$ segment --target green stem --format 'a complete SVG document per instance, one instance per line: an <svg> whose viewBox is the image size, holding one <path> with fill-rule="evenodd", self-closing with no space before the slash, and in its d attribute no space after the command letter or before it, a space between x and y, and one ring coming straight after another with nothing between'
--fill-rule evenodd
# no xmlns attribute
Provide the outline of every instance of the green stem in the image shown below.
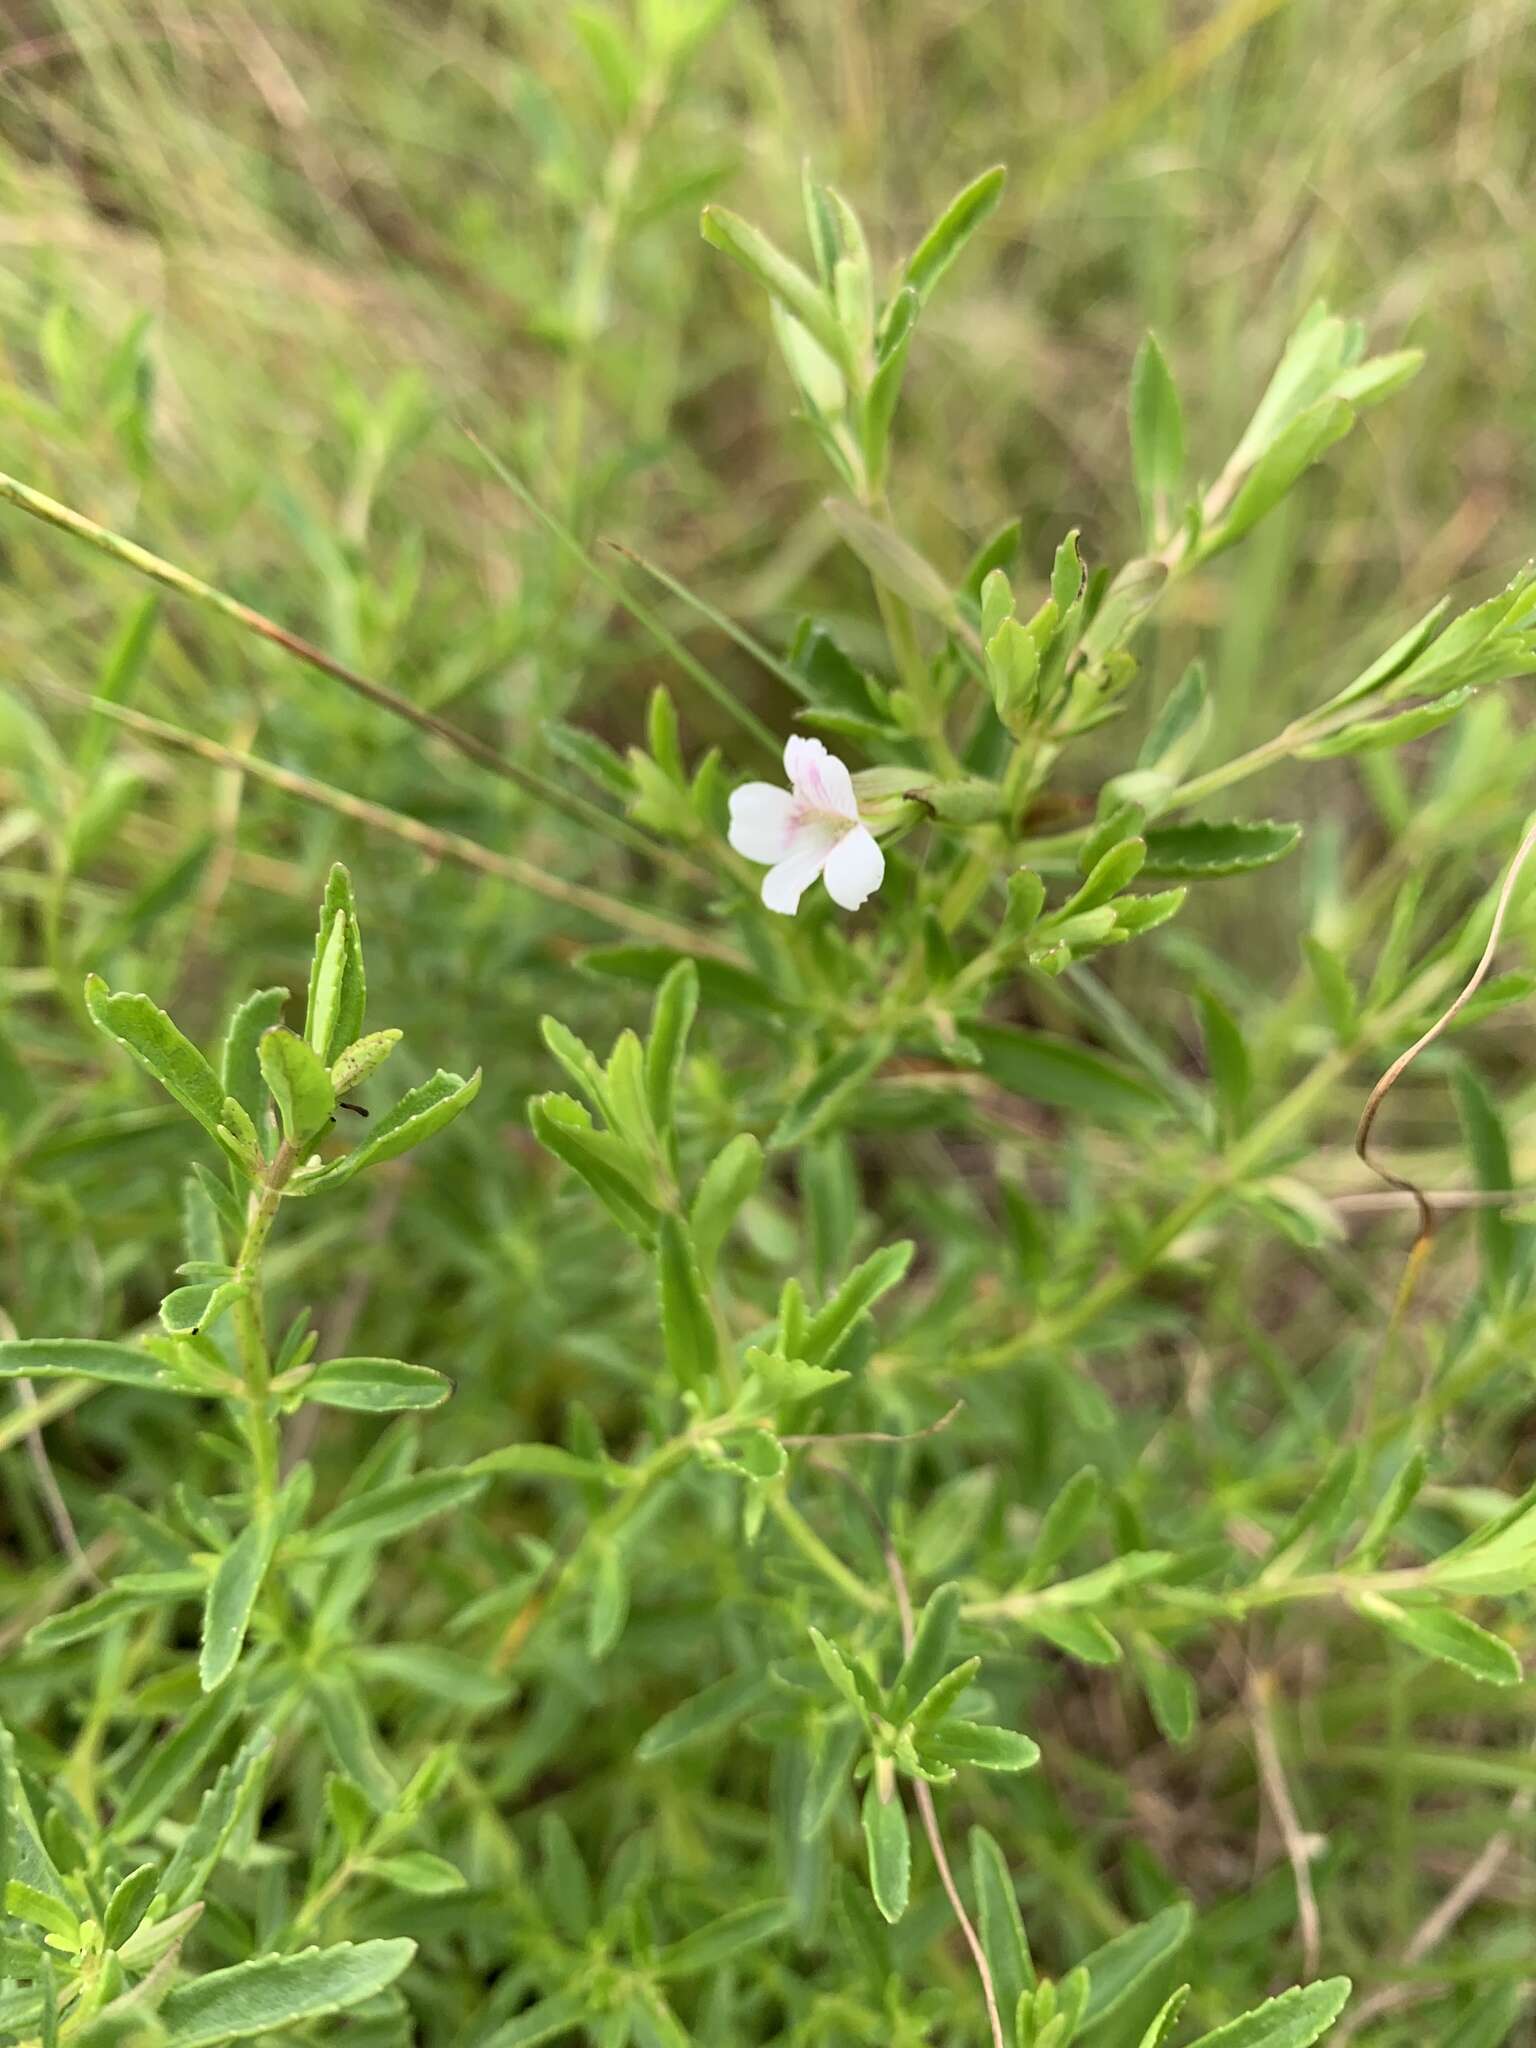
<svg viewBox="0 0 1536 2048"><path fill-rule="evenodd" d="M253 1496L258 1516L265 1519L272 1514L280 1482L280 1443L271 1395L271 1362L263 1312L261 1270L266 1244L287 1183L298 1161L292 1145L285 1140L274 1158L265 1182L251 1193L245 1234L233 1277L243 1285L231 1312L245 1389L245 1429L253 1460Z"/></svg>
<svg viewBox="0 0 1536 2048"><path fill-rule="evenodd" d="M769 1495L770 1510L785 1533L811 1564L853 1602L868 1612L882 1614L888 1611L889 1603L879 1592L867 1585L840 1560L816 1533L783 1491L779 1490Z"/></svg>

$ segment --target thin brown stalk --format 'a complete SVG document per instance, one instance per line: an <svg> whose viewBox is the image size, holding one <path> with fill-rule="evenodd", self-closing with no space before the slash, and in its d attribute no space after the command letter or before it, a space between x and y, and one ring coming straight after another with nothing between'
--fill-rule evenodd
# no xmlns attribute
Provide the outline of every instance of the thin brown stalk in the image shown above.
<svg viewBox="0 0 1536 2048"><path fill-rule="evenodd" d="M61 1548L81 1578L98 1591L103 1585L82 1545L49 1458L42 1427L38 1397L32 1379L22 1376L15 1381L15 1400L24 1420L23 1436L40 1495ZM17 1332L9 1316L0 1310L0 1334L14 1341Z"/></svg>
<svg viewBox="0 0 1536 2048"><path fill-rule="evenodd" d="M1354 1149L1361 1162L1392 1190L1411 1199L1418 1218L1418 1230L1406 1260L1381 1345L1359 1389L1351 1431L1367 1438L1372 1434L1379 1397L1433 1242L1438 1217L1433 1201L1420 1184L1391 1170L1374 1156L1371 1143L1378 1116L1393 1088L1419 1056L1443 1034L1478 991L1491 968L1499 946L1508 909L1525 862L1536 846L1535 822L1527 830L1505 874L1496 902L1487 942L1471 976L1420 1037L1393 1061L1370 1092L1358 1123Z"/></svg>
<svg viewBox="0 0 1536 2048"><path fill-rule="evenodd" d="M241 601L17 479L0 472L0 499L67 533L176 594L207 607L404 722L447 745L468 760L520 788L524 793L695 881L702 879L700 870L687 857L512 759L492 744L349 666Z"/></svg>
<svg viewBox="0 0 1536 2048"><path fill-rule="evenodd" d="M1470 1866L1420 1924L1403 1948L1401 1964L1407 1970L1422 1963L1496 1879L1516 1845L1515 1823L1529 1815L1533 1802L1533 1791L1527 1786L1515 1794L1508 1809L1509 1823L1490 1839ZM1382 1986L1349 2014L1339 2030L1342 2043L1367 2024L1432 1993L1431 1987L1411 1983Z"/></svg>
<svg viewBox="0 0 1536 2048"><path fill-rule="evenodd" d="M1294 1878L1303 1955L1304 1977L1309 1981L1317 1975L1321 1943L1321 1923L1310 1866L1317 1844L1301 1824L1281 1759L1270 1710L1273 1682L1269 1674L1255 1669L1250 1675L1247 1691L1250 1721L1263 1790L1277 1826Z"/></svg>
<svg viewBox="0 0 1536 2048"><path fill-rule="evenodd" d="M964 1409L964 1400L957 1400L947 1412L928 1425L916 1431L901 1433L871 1431L822 1434L783 1435L778 1439L785 1447L836 1447L846 1445L898 1446L915 1442L938 1435L952 1424Z"/></svg>
<svg viewBox="0 0 1536 2048"><path fill-rule="evenodd" d="M1468 981L1422 1035L1394 1060L1372 1089L1361 1116L1355 1137L1355 1150L1362 1163L1391 1188L1412 1198L1419 1218L1418 1243L1426 1243L1434 1235L1436 1211L1421 1186L1383 1166L1373 1154L1371 1142L1377 1118L1391 1090L1420 1054L1438 1039L1477 993L1487 976L1499 947L1510 902L1526 861L1536 846L1536 822L1529 827L1507 870L1496 901L1492 923L1484 950Z"/></svg>

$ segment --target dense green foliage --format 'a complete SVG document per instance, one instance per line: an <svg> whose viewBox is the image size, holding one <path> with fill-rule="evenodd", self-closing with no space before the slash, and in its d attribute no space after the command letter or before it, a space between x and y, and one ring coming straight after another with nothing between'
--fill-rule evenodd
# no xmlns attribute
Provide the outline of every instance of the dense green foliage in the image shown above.
<svg viewBox="0 0 1536 2048"><path fill-rule="evenodd" d="M1533 902L1522 873L1536 597L1526 552L1532 366L1499 324L1519 300L1536 79L1530 6L1280 5L828 9L672 0L452 11L298 5L208 20L53 0L0 57L1 198L24 253L0 288L0 650L0 2041L210 2048L227 2041L829 2048L1307 2048L1316 2039L1489 2048L1529 2037L1532 1764L1525 1722L1536 1530L1528 1425L1536 1263L1521 1120ZM778 824L815 842L793 916L760 898ZM1433 1030L1384 1099L1372 1084Z"/></svg>

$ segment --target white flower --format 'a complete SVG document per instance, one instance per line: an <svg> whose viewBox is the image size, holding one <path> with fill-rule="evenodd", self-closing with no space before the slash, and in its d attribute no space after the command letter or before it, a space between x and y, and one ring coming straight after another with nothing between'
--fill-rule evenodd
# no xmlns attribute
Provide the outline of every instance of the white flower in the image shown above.
<svg viewBox="0 0 1536 2048"><path fill-rule="evenodd" d="M849 768L817 739L794 735L786 744L784 759L790 790L758 781L739 787L730 797L729 845L748 860L771 865L762 885L762 900L770 910L793 915L806 888L821 874L832 900L847 910L857 910L881 884L885 861L876 840L861 820Z"/></svg>

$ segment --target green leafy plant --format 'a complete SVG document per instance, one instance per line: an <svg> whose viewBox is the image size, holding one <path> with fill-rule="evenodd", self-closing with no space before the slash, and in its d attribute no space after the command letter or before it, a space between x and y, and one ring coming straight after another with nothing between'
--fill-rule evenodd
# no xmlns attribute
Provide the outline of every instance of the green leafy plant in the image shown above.
<svg viewBox="0 0 1536 2048"><path fill-rule="evenodd" d="M88 695L44 678L44 698L85 718L68 751L30 705L8 716L5 757L39 844L38 970L69 1031L65 1084L88 1102L61 1137L25 1063L0 1039L6 1169L48 1249L0 1342L25 1553L0 1672L0 2034L19 2043L199 2048L240 2040L897 2048L1309 2048L1345 2015L1390 2039L1498 2046L1520 2025L1528 1960L1497 1927L1446 1972L1429 2034L1397 1997L1472 1899L1411 1859L1415 1786L1480 1776L1512 1800L1481 1886L1516 1852L1531 1769L1516 1722L1536 1577L1536 1497L1515 1440L1536 1273L1512 1133L1463 1036L1531 992L1491 956L1531 927L1512 846L1505 681L1536 671L1536 573L1332 653L1323 686L1246 745L1216 657L1188 626L1234 553L1279 528L1359 421L1422 367L1319 305L1303 315L1236 438L1184 408L1173 348L1148 336L1129 364L1125 482L1139 537L1106 567L1065 516L1027 550L1017 521L955 563L900 518L902 396L954 267L1004 199L1000 169L967 184L887 275L843 196L807 173L804 263L715 203L703 232L763 293L808 442L835 479L824 529L853 559L808 580L806 615L757 633L638 556L620 576L587 551L596 494L541 500L489 444L463 458L532 516L552 609L593 588L620 606L701 698L697 723L664 683L606 733L550 691L536 759L446 708L497 646L412 696L368 672L408 613L316 532L345 661L29 483L0 480L6 501L299 663L410 732L401 808L132 703L160 614L135 610ZM209 848L102 917L79 881L129 828L163 750L269 792L315 827L255 879L322 871L338 826L432 867L413 916L378 920L409 1031L371 1028L352 882L329 866L302 1019L280 987L237 993L213 1058L148 995L73 976L88 954L162 986L154 936L195 891ZM571 30L617 133L554 324L566 364L551 429L562 465L581 466L616 244L640 223L639 158L718 8L575 9ZM1453 1092L1476 1189L1430 1195L1445 1147L1363 1189L1380 1086L1347 1152L1370 1082L1404 1047ZM1279 768L1363 778L1381 858L1349 865L1328 814L1232 815L1229 790ZM439 1071L378 1105L379 1074L450 1012L451 987L487 1042L488 1082ZM353 499L423 427L405 388L361 422ZM1362 1270L1345 1248L1346 1204L1378 1200L1421 1235ZM1265 999L1241 919L1273 917L1296 973ZM1338 1825L1311 1769L1386 1777ZM1470 1193L1477 1241L1436 1266L1434 1225ZM170 1098L150 1109L100 1062L102 1033ZM566 835L510 853L498 835L514 801ZM584 168L542 100L552 190ZM183 1258L164 1294L164 1184L177 1186ZM726 682L692 647L693 626L752 664ZM482 813L414 752L496 785ZM320 1314L268 1318L301 1270ZM66 1467L42 1434L85 1411ZM361 1318L409 1358L353 1351ZM452 1124L440 1168L405 1156ZM594 842L610 869L563 873Z"/></svg>

